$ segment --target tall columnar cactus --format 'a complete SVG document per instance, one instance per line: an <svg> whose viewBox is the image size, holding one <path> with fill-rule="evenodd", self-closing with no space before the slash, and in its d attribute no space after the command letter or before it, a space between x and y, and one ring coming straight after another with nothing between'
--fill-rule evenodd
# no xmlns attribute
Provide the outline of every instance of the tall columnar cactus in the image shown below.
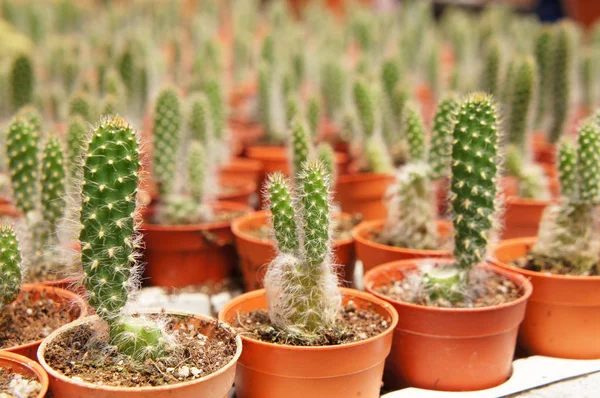
<svg viewBox="0 0 600 398"><path fill-rule="evenodd" d="M432 299L442 298L451 301L462 300L470 270L482 261L486 253L491 231L495 224L496 200L498 189L498 125L496 106L490 96L482 93L475 93L467 97L462 103L453 132L452 159L451 200L455 233L454 266L438 268L425 275L426 285Z"/></svg>
<svg viewBox="0 0 600 398"><path fill-rule="evenodd" d="M191 101L189 113L189 127L192 137L199 142L206 146L212 141L213 135L212 118L211 113L210 104L207 98L204 94L197 94L191 98Z"/></svg>
<svg viewBox="0 0 600 398"><path fill-rule="evenodd" d="M575 160L572 147L564 143L560 150L559 169L561 188L561 203L552 204L545 209L540 224L537 240L531 252L534 268L543 270L548 263L569 271L586 275L600 262L600 241L598 234L595 214L600 196L600 128L594 120L589 119L580 128Z"/></svg>
<svg viewBox="0 0 600 398"><path fill-rule="evenodd" d="M409 145L410 161L426 161L425 135L425 129L423 121L419 111L413 103L406 108L405 122L404 129Z"/></svg>
<svg viewBox="0 0 600 398"><path fill-rule="evenodd" d="M267 185L276 240L279 254L271 263L265 276L265 285L271 321L278 327L299 338L310 340L320 331L335 325L341 308L341 295L337 285L337 278L331 260L331 245L329 177L319 161L308 161L299 175L299 183L295 189L296 199L292 200L288 181L280 174L274 174L269 177Z"/></svg>
<svg viewBox="0 0 600 398"><path fill-rule="evenodd" d="M401 74L399 64L395 59L388 59L382 64L381 71L381 79L383 88L386 95L390 100L394 94L394 90L395 90L401 78Z"/></svg>
<svg viewBox="0 0 600 398"><path fill-rule="evenodd" d="M89 95L84 92L78 92L71 96L69 100L69 111L68 113L70 117L77 115L81 116L85 121L91 122L95 118L93 106L92 99Z"/></svg>
<svg viewBox="0 0 600 398"><path fill-rule="evenodd" d="M308 101L306 113L308 123L310 131L312 137L319 137L319 127L321 116L321 107L318 98L312 95Z"/></svg>
<svg viewBox="0 0 600 398"><path fill-rule="evenodd" d="M20 117L27 121L35 133L42 134L42 117L39 111L35 107L31 106L25 106L19 110L18 115Z"/></svg>
<svg viewBox="0 0 600 398"><path fill-rule="evenodd" d="M44 219L50 226L52 230L56 231L56 226L65 213L66 176L63 151L58 136L49 138L44 147L41 158L41 194L42 214Z"/></svg>
<svg viewBox="0 0 600 398"><path fill-rule="evenodd" d="M552 102L552 122L548 138L551 143L556 143L562 134L568 114L571 89L571 74L573 54L573 50L568 26L564 23L560 23L553 34L552 42L551 73L551 80L552 88L550 97Z"/></svg>
<svg viewBox="0 0 600 398"><path fill-rule="evenodd" d="M330 175L331 184L334 188L337 180L337 174L336 157L335 152L332 146L328 142L324 142L319 144L316 149L317 157L323 164L326 173Z"/></svg>
<svg viewBox="0 0 600 398"><path fill-rule="evenodd" d="M514 76L511 82L509 107L508 142L518 148L525 154L526 150L527 132L527 126L535 88L535 82L536 72L533 58L528 57L517 60Z"/></svg>
<svg viewBox="0 0 600 398"><path fill-rule="evenodd" d="M0 314L4 306L12 303L17 297L20 291L22 279L21 262L21 257L18 244L17 239L12 227L8 225L1 225L0 228Z"/></svg>
<svg viewBox="0 0 600 398"><path fill-rule="evenodd" d="M118 67L120 76L127 90L127 96L131 97L134 87L134 59L133 55L132 50L128 45L124 50L120 57Z"/></svg>
<svg viewBox="0 0 600 398"><path fill-rule="evenodd" d="M365 80L360 79L355 82L353 89L353 96L355 105L357 110L362 131L365 137L369 137L374 134L376 125L376 111L375 94L372 88L367 84Z"/></svg>
<svg viewBox="0 0 600 398"><path fill-rule="evenodd" d="M298 116L292 121L291 128L290 144L289 147L291 152L290 157L292 164L291 170L293 170L293 175L296 176L302 169L303 164L313 157L313 148L309 129L302 117Z"/></svg>
<svg viewBox="0 0 600 398"><path fill-rule="evenodd" d="M102 120L92 133L88 143L83 170L83 182L81 194L82 205L80 219L82 228L80 234L82 267L84 272L83 282L88 294L88 302L100 317L108 322L111 343L117 346L119 351L136 359L155 358L163 354L167 343L167 337L159 324L144 317L134 318L122 313L138 273L136 268L139 246L139 237L136 230L136 196L139 178L138 173L140 167L138 142L135 131L122 118L112 117Z"/></svg>
<svg viewBox="0 0 600 398"><path fill-rule="evenodd" d="M187 160L188 170L188 181L190 192L194 200L198 202L202 202L204 198L206 175L206 155L204 147L199 141L193 141L190 146Z"/></svg>
<svg viewBox="0 0 600 398"><path fill-rule="evenodd" d="M450 166L452 147L452 138L454 126L456 119L456 114L460 108L460 104L456 95L451 93L444 96L438 104L434 117L430 145L428 162L431 168L431 178L434 180L449 176L451 164Z"/></svg>
<svg viewBox="0 0 600 398"><path fill-rule="evenodd" d="M161 195L165 195L171 191L172 186L175 176L177 157L177 151L180 146L182 117L180 99L175 89L167 87L163 89L160 93L156 102L154 112L154 127L153 131L154 139L154 171L155 177L159 185Z"/></svg>
<svg viewBox="0 0 600 398"><path fill-rule="evenodd" d="M489 41L485 49L484 60L481 82L481 87L483 91L493 95L497 94L499 90L499 84L501 61L501 44L498 38L494 38Z"/></svg>
<svg viewBox="0 0 600 398"><path fill-rule="evenodd" d="M39 134L24 118L16 118L10 124L7 135L7 153L9 164L13 194L16 206L24 215L29 212L35 210L38 196L38 163L37 158L38 154Z"/></svg>
<svg viewBox="0 0 600 398"><path fill-rule="evenodd" d="M221 91L221 87L218 81L212 80L205 84L205 90L206 96L210 105L214 137L218 140L224 139L225 129L225 113L223 96Z"/></svg>
<svg viewBox="0 0 600 398"><path fill-rule="evenodd" d="M284 136L285 123L286 119L285 110L285 104L280 101L282 94L282 89L279 83L277 71L270 64L262 63L259 68L258 75L258 112L259 120L263 125L265 130L265 134L268 140L273 143L277 143L281 142Z"/></svg>
<svg viewBox="0 0 600 398"><path fill-rule="evenodd" d="M581 87L583 91L583 104L588 111L594 108L596 96L595 92L597 88L596 84L597 60L597 55L590 47L582 54L581 65Z"/></svg>
<svg viewBox="0 0 600 398"><path fill-rule="evenodd" d="M20 55L13 61L10 78L10 92L12 105L15 110L27 104L33 104L33 95L35 83L34 72L32 62L29 56L24 55Z"/></svg>
<svg viewBox="0 0 600 398"><path fill-rule="evenodd" d="M322 94L325 104L325 109L327 116L331 119L335 119L339 111L343 108L346 88L346 76L342 67L338 61L331 59L324 64L322 69L321 88Z"/></svg>
<svg viewBox="0 0 600 398"><path fill-rule="evenodd" d="M537 105L535 115L534 126L537 130L540 128L547 114L547 109L549 89L552 84L551 80L552 52L552 31L550 27L542 27L536 36L534 52L538 75L536 90Z"/></svg>
<svg viewBox="0 0 600 398"><path fill-rule="evenodd" d="M75 117L70 118L67 129L67 159L69 172L72 174L76 167L79 165L82 151L83 151L87 134L86 124L85 120L78 115L73 116Z"/></svg>

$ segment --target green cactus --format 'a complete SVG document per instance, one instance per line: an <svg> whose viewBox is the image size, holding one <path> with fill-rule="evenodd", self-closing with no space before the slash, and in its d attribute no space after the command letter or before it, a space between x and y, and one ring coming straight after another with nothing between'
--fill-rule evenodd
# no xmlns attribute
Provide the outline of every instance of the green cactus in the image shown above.
<svg viewBox="0 0 600 398"><path fill-rule="evenodd" d="M136 196L139 178L138 173L140 167L138 142L135 131L123 119L116 117L104 118L95 129L88 143L83 171L83 184L81 194L82 206L80 216L82 228L80 234L82 267L84 271L83 283L88 293L88 301L100 318L108 322L111 342L116 345L119 351L136 359L142 360L148 357L155 358L164 355L167 345L167 337L159 324L143 317L133 318L122 313L130 292L130 283L136 276L136 266L139 247L139 238L136 231Z"/></svg>
<svg viewBox="0 0 600 398"><path fill-rule="evenodd" d="M43 131L42 126L42 117L39 111L35 107L31 106L25 106L19 110L18 115L20 117L27 121L32 128L36 133L41 135Z"/></svg>
<svg viewBox="0 0 600 398"><path fill-rule="evenodd" d="M76 115L70 119L67 129L67 152L68 168L70 173L73 174L75 169L79 165L87 136L86 122L81 116Z"/></svg>
<svg viewBox="0 0 600 398"><path fill-rule="evenodd" d="M190 146L187 162L188 168L188 182L191 195L197 202L202 202L204 197L204 185L206 178L206 169L205 165L206 159L205 150L202 144L197 141L193 141Z"/></svg>
<svg viewBox="0 0 600 398"><path fill-rule="evenodd" d="M133 54L131 49L128 45L122 53L118 63L119 74L127 90L127 94L130 98L134 88L134 69Z"/></svg>
<svg viewBox="0 0 600 398"><path fill-rule="evenodd" d="M275 62L275 47L274 40L272 36L273 35L269 35L264 38L264 40L262 44L261 55L262 60L266 61L268 64L273 65Z"/></svg>
<svg viewBox="0 0 600 398"><path fill-rule="evenodd" d="M28 122L22 118L16 118L10 124L7 135L7 143L6 148L13 192L16 207L25 215L29 212L35 210L38 196L38 163L37 159L38 153L38 145L40 136Z"/></svg>
<svg viewBox="0 0 600 398"><path fill-rule="evenodd" d="M428 162L431 168L431 178L434 180L449 176L450 168L452 141L453 130L460 104L456 95L451 93L444 96L437 106L436 112L434 116Z"/></svg>
<svg viewBox="0 0 600 398"><path fill-rule="evenodd" d="M373 136L375 129L376 118L375 109L376 105L375 94L372 89L372 88L367 85L366 81L360 79L355 82L353 89L353 95L354 101L358 114L360 123L363 133L367 137Z"/></svg>
<svg viewBox="0 0 600 398"><path fill-rule="evenodd" d="M527 125L535 88L535 79L536 73L534 61L530 56L516 61L515 69L513 78L511 82L509 108L510 109L508 129L508 142L521 150L523 154L526 152L527 136Z"/></svg>
<svg viewBox="0 0 600 398"><path fill-rule="evenodd" d="M573 157L573 148L566 144L561 145L561 156L559 160L559 172L561 184L562 202L551 204L544 210L536 242L530 253L533 268L537 270L545 270L546 265L550 263L557 267L583 275L589 275L592 270L597 267L600 260L600 243L596 229L594 213L600 198L600 129L594 120L590 119L580 127L575 161Z"/></svg>
<svg viewBox="0 0 600 398"><path fill-rule="evenodd" d="M441 64L440 56L440 52L439 45L437 40L433 39L427 56L426 63L426 71L427 81L432 92L436 97L440 90L440 62Z"/></svg>
<svg viewBox="0 0 600 398"><path fill-rule="evenodd" d="M572 66L573 50L568 26L562 23L557 26L552 38L551 77L551 99L552 121L548 139L550 143L556 143L562 134L568 114L571 89L571 72Z"/></svg>
<svg viewBox="0 0 600 398"><path fill-rule="evenodd" d="M310 132L312 137L319 137L319 126L321 115L321 110L319 101L316 96L312 96L308 101L307 110L306 110L308 122L310 128Z"/></svg>
<svg viewBox="0 0 600 398"><path fill-rule="evenodd" d="M368 137L364 142L364 155L366 162L367 170L376 173L388 174L393 172L394 168L393 162L385 143L379 136L374 136L372 137Z"/></svg>
<svg viewBox="0 0 600 398"><path fill-rule="evenodd" d="M339 63L333 60L330 60L324 64L322 69L321 90L325 105L325 110L327 115L330 119L334 119L336 115L343 107L345 99L346 80L346 76L342 67Z"/></svg>
<svg viewBox="0 0 600 398"><path fill-rule="evenodd" d="M297 176L302 169L302 165L313 157L313 148L309 129L304 120L300 117L296 117L291 124L290 148L291 154L290 158L292 163L293 176Z"/></svg>
<svg viewBox="0 0 600 398"><path fill-rule="evenodd" d="M70 117L77 115L81 116L85 121L91 122L94 118L94 112L92 102L92 98L84 92L78 92L71 96L69 103L69 111L68 113Z"/></svg>
<svg viewBox="0 0 600 398"><path fill-rule="evenodd" d="M317 158L322 162L324 167L326 171L330 176L332 186L335 187L337 180L337 174L336 155L334 149L328 142L324 142L320 144L316 147Z"/></svg>
<svg viewBox="0 0 600 398"><path fill-rule="evenodd" d="M189 119L189 128L193 138L205 146L213 139L212 120L210 104L207 97L203 94L197 94L192 97L191 100Z"/></svg>
<svg viewBox="0 0 600 398"><path fill-rule="evenodd" d="M211 80L205 84L205 91L211 110L211 117L213 129L213 132L215 139L220 140L224 139L225 129L225 113L223 96L221 90L220 84L215 80Z"/></svg>
<svg viewBox="0 0 600 398"><path fill-rule="evenodd" d="M259 68L258 75L258 112L259 120L264 127L267 140L273 143L277 143L281 142L284 136L284 127L286 118L284 104L279 103L278 95L282 95L281 89L278 85L277 74L273 67L266 63L262 63Z"/></svg>
<svg viewBox="0 0 600 398"><path fill-rule="evenodd" d="M58 137L50 137L44 146L41 158L41 204L43 217L53 231L54 236L56 233L56 228L58 223L64 215L66 202L65 198L66 190L66 176L64 160L64 155L61 144Z"/></svg>
<svg viewBox="0 0 600 398"><path fill-rule="evenodd" d="M297 117L302 116L302 106L300 101L299 96L294 93L292 93L287 96L286 105L286 115L288 124L291 124L293 120Z"/></svg>
<svg viewBox="0 0 600 398"><path fill-rule="evenodd" d="M425 135L425 129L423 121L419 112L415 105L412 104L406 107L405 124L404 129L409 145L410 160L413 162L426 160Z"/></svg>
<svg viewBox="0 0 600 398"><path fill-rule="evenodd" d="M21 265L21 258L18 241L11 225L0 225L0 313L5 306L12 303L17 297L21 289L22 276Z"/></svg>
<svg viewBox="0 0 600 398"><path fill-rule="evenodd" d="M175 178L177 156L177 152L180 145L182 117L180 99L174 88L166 87L160 93L155 104L154 117L154 127L153 131L154 141L154 174L159 186L160 194L165 195L171 191L172 185Z"/></svg>
<svg viewBox="0 0 600 398"><path fill-rule="evenodd" d="M10 89L11 101L14 111L25 105L33 103L33 99L35 83L34 71L31 58L26 55L19 55L13 62L10 74Z"/></svg>
<svg viewBox="0 0 600 398"><path fill-rule="evenodd" d="M425 282L431 299L443 299L453 302L463 299L470 270L482 261L486 253L491 231L495 225L496 197L498 190L498 144L499 138L496 106L490 96L482 93L470 94L462 103L453 132L452 158L451 199L454 230L454 251L455 263L453 267L442 267L434 269L425 275Z"/></svg>
<svg viewBox="0 0 600 398"><path fill-rule="evenodd" d="M581 64L581 87L583 91L583 104L588 111L593 109L595 104L596 76L597 66L597 55L589 47L582 55Z"/></svg>
<svg viewBox="0 0 600 398"><path fill-rule="evenodd" d="M271 263L265 276L265 285L271 321L278 327L301 339L311 340L322 330L335 326L341 306L341 297L337 284L337 277L330 259L331 243L329 179L320 161L309 161L303 165L303 169L299 175L295 201L292 200L288 181L280 174L274 174L269 177L267 184L275 234L279 253ZM297 203L297 209L292 204Z"/></svg>
<svg viewBox="0 0 600 398"><path fill-rule="evenodd" d="M381 79L383 88L385 93L387 97L391 100L393 96L397 86L400 81L401 75L399 64L395 59L387 59L383 64L381 68Z"/></svg>
<svg viewBox="0 0 600 398"><path fill-rule="evenodd" d="M551 74L550 76L552 61L551 57L552 55L551 49L552 43L552 30L548 27L542 27L536 37L534 53L538 72L537 86L536 91L537 105L534 125L536 129L540 128L547 114L547 108L549 89L551 85Z"/></svg>
<svg viewBox="0 0 600 398"><path fill-rule="evenodd" d="M501 42L496 38L489 41L485 50L481 86L483 91L493 95L496 95L499 91L499 84L501 61Z"/></svg>

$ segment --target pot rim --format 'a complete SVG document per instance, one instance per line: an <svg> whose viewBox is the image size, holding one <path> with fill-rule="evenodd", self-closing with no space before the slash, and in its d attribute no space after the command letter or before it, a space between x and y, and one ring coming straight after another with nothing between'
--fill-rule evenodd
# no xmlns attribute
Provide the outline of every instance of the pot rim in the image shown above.
<svg viewBox="0 0 600 398"><path fill-rule="evenodd" d="M232 231L235 236L253 243L253 244L271 248L275 247L275 241L272 239L266 240L262 240L251 235L241 228L241 224L252 219L258 219L270 216L270 210L258 210L244 215L234 220L231 224ZM354 243L354 239L353 236L345 239L335 240L332 242L335 247ZM342 216L352 216L348 213L343 213L338 213Z"/></svg>
<svg viewBox="0 0 600 398"><path fill-rule="evenodd" d="M503 240L494 246L492 252L492 258L489 260L495 265L509 271L532 277L559 280L579 281L584 282L597 283L600 279L600 275L591 276L571 275L560 275L552 274L536 271L528 270L512 266L501 261L496 256L496 251L503 247L515 245L524 246L533 245L536 241L538 237L522 237L518 238Z"/></svg>
<svg viewBox="0 0 600 398"><path fill-rule="evenodd" d="M132 314L155 314L183 316L200 318L204 320L214 320L221 326L225 326L235 335L236 347L236 352L233 358L224 366L209 375L196 379L184 382L158 386L122 387L103 385L99 385L92 383L73 379L62 374L50 367L45 360L44 356L48 343L56 338L61 333L85 323L100 321L99 315L94 315L69 323L54 331L43 340L37 352L37 357L40 364L49 375L68 383L91 389L99 389L111 392L125 392L134 390L144 392L156 392L175 389L203 382L216 377L225 372L237 363L242 352L242 341L238 333L228 324L212 317L201 314L197 314L180 311L172 311L164 312L160 309L148 309L139 311Z"/></svg>
<svg viewBox="0 0 600 398"><path fill-rule="evenodd" d="M59 287L51 285L46 285L40 282L41 283L24 283L21 287L21 292L26 291L30 292L41 291L51 291L55 294L65 299L65 302L72 306L75 306L79 308L80 314L76 319L58 328L57 330L71 323L82 319L87 316L88 308L87 304L82 297L75 293ZM40 344L45 339L40 339L24 344L3 348L0 352L10 352L30 348ZM65 278L61 280L68 280L71 278ZM78 277L72 277L73 279Z"/></svg>
<svg viewBox="0 0 600 398"><path fill-rule="evenodd" d="M366 238L363 234L368 228L381 230L386 220L384 219L376 219L374 220L368 220L362 222L353 228L352 232L352 236L357 243L360 243L366 246L370 246L380 250L384 250L389 252L404 253L411 253L421 255L428 255L444 257L448 257L453 254L448 250L428 250L416 249L402 248L391 246L376 242ZM451 226L452 222L447 220L437 219L436 221L438 225L447 225Z"/></svg>
<svg viewBox="0 0 600 398"><path fill-rule="evenodd" d="M542 199L524 198L517 196L512 195L505 198L507 206L508 204L534 206L545 207L558 201L555 199Z"/></svg>
<svg viewBox="0 0 600 398"><path fill-rule="evenodd" d="M261 161L261 160L274 161L287 161L289 157L289 150L287 145L252 145L247 148L248 158L252 160L256 160ZM345 153L334 151L335 159L335 163L338 165L348 164L349 158Z"/></svg>
<svg viewBox="0 0 600 398"><path fill-rule="evenodd" d="M49 383L49 377L47 373L41 365L33 360L21 355L8 351L0 350L0 359L4 359L15 362L19 363L30 369L40 384L41 388L36 398L43 398L48 391Z"/></svg>
<svg viewBox="0 0 600 398"><path fill-rule="evenodd" d="M231 198L238 197L243 195L247 195L255 192L256 188L256 182L240 177L225 176L227 177L219 177L219 186L226 187L232 187L237 189L233 192L221 193L217 193L217 198L221 201L226 201Z"/></svg>
<svg viewBox="0 0 600 398"><path fill-rule="evenodd" d="M385 309L391 318L387 328L379 334L364 340L344 344L324 346L296 346L266 342L252 338L240 333L242 341L246 340L252 343L265 347L271 347L275 349L284 349L291 352L300 351L316 351L341 350L358 346L370 343L393 332L398 323L399 317L397 312L391 304L369 293L350 288L338 287L344 296L356 297L368 301ZM256 296L267 295L264 288L244 293L230 300L226 305L219 313L219 318L221 321L227 311L240 302L244 301L248 298L253 298Z"/></svg>
<svg viewBox="0 0 600 398"><path fill-rule="evenodd" d="M261 162L259 160L238 156L229 159L228 163L224 164L225 165L220 166L219 171L229 171L241 169L246 169L259 172L263 169Z"/></svg>
<svg viewBox="0 0 600 398"><path fill-rule="evenodd" d="M337 178L337 185L357 182L377 180L388 180L393 181L395 178L393 173L386 173L364 172L353 172L340 175Z"/></svg>
<svg viewBox="0 0 600 398"><path fill-rule="evenodd" d="M523 294L515 300L505 303L497 305L477 308L453 308L431 307L400 301L388 297L376 292L371 286L371 280L377 275L386 272L390 269L398 269L411 268L418 264L426 262L445 263L453 262L454 258L419 258L415 259L408 259L395 261L379 265L368 271L363 277L363 281L365 290L377 297L399 306L407 307L412 309L441 314L444 313L474 313L494 311L516 306L527 301L533 292L533 287L529 279L522 275L504 269L497 266L490 262L482 262L476 267L482 267L508 278L522 289Z"/></svg>
<svg viewBox="0 0 600 398"><path fill-rule="evenodd" d="M235 219L230 220L197 224L173 225L165 225L153 223L146 221L144 221L139 229L139 232L144 233L144 231L161 232L170 232L174 231L183 232L193 232L203 230L210 230L229 227ZM235 210L252 212L252 208L246 205L235 202L223 201L217 201L210 204L214 209L222 210Z"/></svg>

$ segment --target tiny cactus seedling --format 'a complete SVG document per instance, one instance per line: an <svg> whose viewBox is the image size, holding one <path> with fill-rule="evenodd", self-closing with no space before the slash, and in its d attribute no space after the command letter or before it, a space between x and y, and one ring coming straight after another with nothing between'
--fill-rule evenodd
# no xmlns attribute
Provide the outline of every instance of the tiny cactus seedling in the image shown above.
<svg viewBox="0 0 600 398"><path fill-rule="evenodd" d="M18 244L17 239L12 227L7 225L0 225L0 313L5 306L12 303L17 297L20 291L22 279L21 262L21 257Z"/></svg>
<svg viewBox="0 0 600 398"><path fill-rule="evenodd" d="M34 89L34 72L31 58L25 55L21 55L14 60L10 74L10 92L13 109L18 109L25 105L33 103Z"/></svg>
<svg viewBox="0 0 600 398"><path fill-rule="evenodd" d="M434 117L428 161L431 168L431 179L436 180L448 176L450 172L450 166L452 142L452 137L455 120L455 114L459 111L460 104L456 95L451 93L443 97L438 104Z"/></svg>
<svg viewBox="0 0 600 398"><path fill-rule="evenodd" d="M337 279L331 259L331 243L329 178L320 161L309 161L303 165L295 192L296 198L292 199L289 183L283 175L277 173L269 176L266 187L269 199L278 251L276 258L272 261L265 276L265 286L271 320L276 326L301 339L312 340L320 331L335 325L341 308L341 295L337 285Z"/></svg>
<svg viewBox="0 0 600 398"><path fill-rule="evenodd" d="M172 186L175 176L177 156L177 152L180 145L182 116L180 100L176 91L171 88L166 88L161 91L156 102L154 113L154 172L156 180L159 184L160 194L165 195L171 191Z"/></svg>
<svg viewBox="0 0 600 398"><path fill-rule="evenodd" d="M548 138L551 143L556 143L562 134L568 114L571 89L571 74L573 51L568 24L562 23L557 26L552 39L551 75L552 93L552 106L551 106L553 118Z"/></svg>

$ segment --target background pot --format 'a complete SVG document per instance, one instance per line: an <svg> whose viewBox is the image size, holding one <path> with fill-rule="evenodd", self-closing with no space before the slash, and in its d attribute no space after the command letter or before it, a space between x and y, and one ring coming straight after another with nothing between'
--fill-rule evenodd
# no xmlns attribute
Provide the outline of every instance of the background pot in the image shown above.
<svg viewBox="0 0 600 398"><path fill-rule="evenodd" d="M520 287L523 293L521 297L512 302L496 306L476 309L460 308L456 309L428 307L397 301L376 293L376 288L393 280L402 280L405 272L415 270L421 261L433 261L442 265L453 263L454 259L433 259L429 260L404 260L378 266L364 275L365 289L380 298L391 303L398 312L399 321L394 333L393 345L386 370L394 384L403 383L420 388L436 390L461 391L485 389L501 384L510 377L519 324L523 319L527 300L532 293L532 286L526 278L490 265L479 266L509 278Z"/></svg>
<svg viewBox="0 0 600 398"><path fill-rule="evenodd" d="M234 237L230 229L231 221L218 222L194 225L176 225L172 226L144 223L141 230L144 236L145 247L144 258L146 263L145 274L150 279L149 283L154 286L179 287L202 284L208 282L219 282L231 276L238 259L234 244ZM235 211L251 211L250 208L238 203L218 202L213 204L214 210Z"/></svg>
<svg viewBox="0 0 600 398"><path fill-rule="evenodd" d="M240 259L240 263L244 280L244 286L246 291L254 290L262 288L263 279L268 265L275 255L275 243L271 240L267 241L254 237L247 232L269 224L269 211L259 211L244 216L235 220L232 224L232 231L236 238L236 246ZM344 266L337 269L341 284L352 285L356 259L354 251L354 240L350 238L348 239L338 240L333 243L333 253L336 263ZM352 217L348 214L342 213L339 217Z"/></svg>
<svg viewBox="0 0 600 398"><path fill-rule="evenodd" d="M219 178L222 179L232 178L241 179L254 182L257 189L260 183L260 179L262 174L262 164L258 161L246 158L237 157L229 160L228 163L220 167L219 172Z"/></svg>
<svg viewBox="0 0 600 398"><path fill-rule="evenodd" d="M0 368L10 373L19 374L31 378L37 379L41 386L41 388L36 398L44 398L48 390L49 383L48 376L42 367L35 361L26 357L10 352L4 351L0 351Z"/></svg>
<svg viewBox="0 0 600 398"><path fill-rule="evenodd" d="M506 207L504 215L504 228L502 232L502 239L508 239L520 237L536 236L539 228L539 224L544 210L551 202L550 200L538 200L521 198L516 196L506 197L505 205Z"/></svg>
<svg viewBox="0 0 600 398"><path fill-rule="evenodd" d="M373 233L381 231L385 223L385 219L376 220L363 222L354 228L353 235L355 241L356 253L359 260L363 262L364 273L381 264L388 263L392 261L421 258L433 258L450 257L452 253L446 250L420 250L404 248L400 248L379 243L372 240ZM442 237L449 237L452 232L452 225L451 221L437 220L438 230Z"/></svg>
<svg viewBox="0 0 600 398"><path fill-rule="evenodd" d="M70 291L59 288L48 286L41 284L23 284L21 288L21 292L17 301L21 298L23 293L27 293L32 294L31 299L36 300L40 298L43 294L48 298L55 302L59 308L69 312L70 319L71 321L85 317L88 311L87 303L78 295ZM13 347L3 349L2 351L12 352L16 354L20 355L36 361L37 355L37 351L42 339Z"/></svg>
<svg viewBox="0 0 600 398"><path fill-rule="evenodd" d="M255 182L251 180L239 177L219 177L219 186L222 187L222 192L217 193L217 201L233 202L248 206L251 201L251 197L255 194L257 187Z"/></svg>
<svg viewBox="0 0 600 398"><path fill-rule="evenodd" d="M237 350L233 359L227 364L216 372L204 377L191 381L171 385L147 387L126 387L102 386L86 382L75 380L60 373L49 366L44 358L47 346L60 335L80 325L100 321L98 316L91 316L66 325L56 330L43 341L38 352L38 360L49 376L51 389L55 397L66 398L143 398L147 397L160 398L227 398L228 393L232 386L237 362L241 354L242 346L240 336L236 337ZM203 315L194 315L176 312L169 312L169 314L187 317L186 324L193 324L198 328L204 320L213 319ZM203 334L210 336L210 325L203 330ZM228 325L221 324L218 326L230 328ZM156 312L149 311L144 313L151 314Z"/></svg>
<svg viewBox="0 0 600 398"><path fill-rule="evenodd" d="M361 214L364 220L369 220L385 218L387 211L386 206L383 199L387 191L389 185L393 183L395 179L393 175L372 173L351 173L353 174L341 175L338 178L334 198L340 205L342 211L346 213L355 214Z"/></svg>
<svg viewBox="0 0 600 398"><path fill-rule="evenodd" d="M530 237L502 241L494 251L494 262L503 268L527 277L532 283L534 290L528 303L525 318L520 328L519 343L532 354L575 359L600 359L600 276L578 276L556 275L526 270L510 266L513 261L527 254L535 243L536 238Z"/></svg>
<svg viewBox="0 0 600 398"><path fill-rule="evenodd" d="M259 341L246 337L242 333L243 351L239 361L235 381L237 398L346 398L350 397L373 398L379 397L384 361L390 350L393 329L398 320L396 312L389 304L366 293L351 289L341 288L344 303L352 300L359 308L370 308L383 316L388 321L389 327L379 335L363 341L337 346L302 347L273 344ZM219 319L226 322L234 319L239 312L247 312L262 308L268 308L264 290L257 290L237 297L230 301L220 313Z"/></svg>

